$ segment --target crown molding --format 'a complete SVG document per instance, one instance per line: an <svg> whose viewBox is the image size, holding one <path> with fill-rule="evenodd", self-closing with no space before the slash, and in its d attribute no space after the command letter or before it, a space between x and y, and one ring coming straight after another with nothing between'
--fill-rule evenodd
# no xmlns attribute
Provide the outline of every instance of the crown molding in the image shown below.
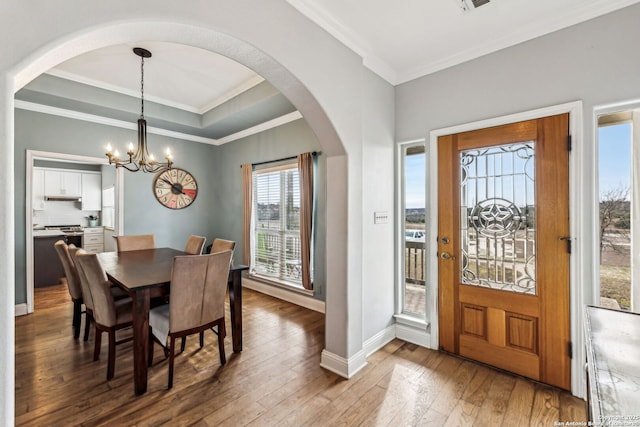
<svg viewBox="0 0 640 427"><path fill-rule="evenodd" d="M562 15L555 15L553 19L543 22L532 22L528 25L494 40L487 42L476 48L468 49L456 53L437 61L428 61L419 66L399 73L397 84L404 83L481 57L498 51L578 24L637 3L640 0L601 0L601 1L583 6L582 8L569 11Z"/></svg>
<svg viewBox="0 0 640 427"><path fill-rule="evenodd" d="M248 90L264 81L263 77L256 75L250 79L231 89L222 95L209 101L205 104L199 107L183 104L145 93L145 99L155 103L174 108L201 115ZM140 98L140 92L85 77L77 74L55 69L52 69L44 73L52 76L105 90L129 96L136 98Z"/></svg>
<svg viewBox="0 0 640 427"><path fill-rule="evenodd" d="M428 60L410 69L398 70L389 63L374 54L371 46L347 26L334 17L316 2L309 0L286 0L298 11L330 34L361 57L365 66L394 86L443 70L480 57L515 45L580 23L634 4L638 3L640 0L599 0L573 9L544 22L535 21L524 27L475 48L466 49L443 58Z"/></svg>
<svg viewBox="0 0 640 427"><path fill-rule="evenodd" d="M287 0L287 2L302 14L354 52L362 58L364 66L368 68L388 82L395 86L397 79L397 73L394 68L380 58L373 54L373 50L370 44L364 40L348 27L328 13L325 9L321 7L317 4L306 0Z"/></svg>
<svg viewBox="0 0 640 427"><path fill-rule="evenodd" d="M259 75L255 75L255 76L239 85L231 89L222 95L212 100L204 105L195 112L202 115L215 108L221 105L246 91L252 88L265 81L265 79Z"/></svg>
<svg viewBox="0 0 640 427"><path fill-rule="evenodd" d="M137 130L137 123L124 121L105 117L41 104L19 100L15 100L15 108L52 115L95 123L110 126L132 130ZM211 138L207 138L168 130L155 127L147 127L147 132L153 134L171 137L173 138L214 145L218 145L218 140Z"/></svg>
<svg viewBox="0 0 640 427"><path fill-rule="evenodd" d="M271 129L302 118L302 115L298 110L284 115L238 132L219 139L217 141L216 145L220 145L234 141Z"/></svg>
<svg viewBox="0 0 640 427"><path fill-rule="evenodd" d="M302 115L298 110L284 115L219 139L202 137L155 127L147 127L147 132L152 134L170 137L176 139L185 140L217 146L244 138L285 124L302 118ZM137 123L129 122L81 112L20 100L15 100L15 108L52 115L110 126L132 130L137 130Z"/></svg>

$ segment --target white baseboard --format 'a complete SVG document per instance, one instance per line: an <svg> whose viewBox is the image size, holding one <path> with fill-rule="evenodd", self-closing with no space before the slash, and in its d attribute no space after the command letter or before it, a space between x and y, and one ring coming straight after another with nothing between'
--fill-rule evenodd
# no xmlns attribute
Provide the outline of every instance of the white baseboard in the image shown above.
<svg viewBox="0 0 640 427"><path fill-rule="evenodd" d="M28 310L26 302L21 304L16 304L15 307L15 316L21 316L26 315L28 314Z"/></svg>
<svg viewBox="0 0 640 427"><path fill-rule="evenodd" d="M396 338L396 325L391 325L380 332L371 338L366 341L363 346L363 350L367 358L368 357L385 346L387 344Z"/></svg>
<svg viewBox="0 0 640 427"><path fill-rule="evenodd" d="M329 352L327 350L323 350L321 356L321 361L320 366L339 375L344 378L349 379L355 375L359 371L366 366L367 362L364 350L362 350L355 355L348 359L342 357Z"/></svg>
<svg viewBox="0 0 640 427"><path fill-rule="evenodd" d="M427 348L430 348L431 338L430 334L426 330L412 327L403 324L395 323L395 334L396 338Z"/></svg>
<svg viewBox="0 0 640 427"><path fill-rule="evenodd" d="M294 291L289 291L283 288L267 284L243 276L242 282L242 286L288 302L325 314L325 302L305 295L300 294Z"/></svg>

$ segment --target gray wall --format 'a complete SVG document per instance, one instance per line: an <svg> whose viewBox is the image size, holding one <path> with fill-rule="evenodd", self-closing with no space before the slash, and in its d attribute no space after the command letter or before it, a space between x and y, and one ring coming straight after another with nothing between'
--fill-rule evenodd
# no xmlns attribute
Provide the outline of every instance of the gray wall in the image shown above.
<svg viewBox="0 0 640 427"><path fill-rule="evenodd" d="M593 168L597 163L597 152L594 139L594 107L640 99L640 56L637 51L640 44L640 4L598 18L398 86L396 90L396 141L424 138L429 142L429 131L575 101L583 101L583 121L576 124L583 137L575 144L571 156L576 185L580 185L583 191L572 194L579 208L574 213L579 219L572 233L578 244L588 248L598 246L598 236L593 232L597 223L597 201L594 197L597 176ZM596 287L591 266L599 264L594 250L574 250L573 260L583 280L579 283L584 299L579 303L594 303Z"/></svg>
<svg viewBox="0 0 640 427"><path fill-rule="evenodd" d="M183 247L189 234L204 235L210 243L215 237L224 237L241 242L241 216L240 164L272 159L318 149L318 142L302 119L290 124L220 147L185 141L149 134L150 151L158 156L170 145L177 166L192 172L198 183L198 197L188 209L170 210L157 202L152 191L153 174L124 172L124 234L155 233L158 246ZM126 142L137 139L133 131L21 110L16 110L15 120L16 246L16 304L26 302L25 252L25 175L26 149L99 157L104 155L104 147L109 142L124 148ZM324 297L324 232L319 235L319 248L316 257L320 298ZM321 200L319 212L324 212L324 163L320 158L319 169ZM324 214L320 213L318 229L324 231ZM236 253L236 261L240 262L240 249Z"/></svg>
<svg viewBox="0 0 640 427"><path fill-rule="evenodd" d="M214 235L236 241L238 245L234 255L235 262L242 262L242 194L240 165L244 163L255 163L289 157L305 152L320 151L320 146L316 138L304 120L300 119L280 127L217 147L215 160L216 186L214 197L214 203L217 219L213 226ZM317 202L314 228L315 248L314 259L315 265L314 298L325 300L326 269L325 249L326 221L326 189L325 185L326 167L325 155L320 154L317 158L317 163L315 187Z"/></svg>
<svg viewBox="0 0 640 427"><path fill-rule="evenodd" d="M587 141L592 139L592 108L597 105L640 98L640 56L637 51L640 44L640 5L635 5L607 15L439 72L398 86L396 90L396 139L400 141L427 136L431 130L578 100L584 101L584 130Z"/></svg>

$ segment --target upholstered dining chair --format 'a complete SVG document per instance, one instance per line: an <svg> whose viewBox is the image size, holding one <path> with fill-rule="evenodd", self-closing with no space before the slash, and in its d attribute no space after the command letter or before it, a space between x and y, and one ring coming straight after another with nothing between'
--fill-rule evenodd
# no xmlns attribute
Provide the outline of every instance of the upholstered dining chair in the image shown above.
<svg viewBox="0 0 640 427"><path fill-rule="evenodd" d="M185 252L191 255L201 255L206 241L206 237L198 236L194 235L190 235L187 241L184 251Z"/></svg>
<svg viewBox="0 0 640 427"><path fill-rule="evenodd" d="M85 307L86 314L85 317L85 322L84 341L88 341L90 329L90 322L95 322L93 313L94 309L92 294L87 277L83 269L78 263L77 256L79 249L73 245L69 245L69 252L74 263L78 274L83 295L83 300ZM131 298L120 288L111 283L110 289L111 293L115 300L127 299L131 302ZM83 250L81 250L82 255L87 253Z"/></svg>
<svg viewBox="0 0 640 427"><path fill-rule="evenodd" d="M232 241L219 238L215 238L212 245L211 250L211 254L224 251L229 250L233 251L235 247L236 243L235 241Z"/></svg>
<svg viewBox="0 0 640 427"><path fill-rule="evenodd" d="M73 316L72 320L74 339L78 339L80 334L82 307L84 301L78 272L70 254L69 247L63 240L59 240L53 245L62 264L65 273L68 290L73 302ZM85 323L89 322L85 314ZM75 251L75 246L71 249Z"/></svg>
<svg viewBox="0 0 640 427"><path fill-rule="evenodd" d="M79 264L77 259L78 251L81 250L73 245L69 245L69 253L75 265L81 287L85 309L85 328L83 340L88 342L90 325L93 320L93 302L87 279L82 268Z"/></svg>
<svg viewBox="0 0 640 427"><path fill-rule="evenodd" d="M155 238L155 234L149 234L145 235L125 235L116 237L116 241L117 251L120 252L136 250L150 249L154 249L156 247Z"/></svg>
<svg viewBox="0 0 640 427"><path fill-rule="evenodd" d="M111 290L111 284L108 280L105 272L96 254L90 254L82 250L77 250L76 257L79 267L83 273L90 292L93 308L93 317L96 328L94 352L94 361L99 359L102 332L108 332L108 355L107 380L113 379L115 370L115 346L119 344L130 341L132 337L116 342L116 331L132 326L132 304L131 299L125 299L115 300Z"/></svg>
<svg viewBox="0 0 640 427"><path fill-rule="evenodd" d="M175 352L175 339L210 329L217 334L220 362L223 366L226 362L224 339L226 335L225 316L225 298L232 251L225 251L214 254L195 256L179 256L174 258L172 273L170 300L168 304L151 309L149 314L150 336L148 362L152 366L154 341L162 345L169 358L168 389L172 388Z"/></svg>
<svg viewBox="0 0 640 427"><path fill-rule="evenodd" d="M219 238L215 238L210 248L210 253L212 254L228 250L232 250L232 254L237 242ZM200 345L201 349L204 345L204 331L199 334ZM181 351L184 351L186 346L186 336L182 338L181 345Z"/></svg>

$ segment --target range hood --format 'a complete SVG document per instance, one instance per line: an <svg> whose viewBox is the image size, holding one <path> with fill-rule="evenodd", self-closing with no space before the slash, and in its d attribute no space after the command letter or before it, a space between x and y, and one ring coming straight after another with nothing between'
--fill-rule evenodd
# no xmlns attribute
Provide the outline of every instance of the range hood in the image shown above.
<svg viewBox="0 0 640 427"><path fill-rule="evenodd" d="M48 201L66 201L81 202L81 197L77 196L73 197L74 196L45 196L45 200Z"/></svg>

